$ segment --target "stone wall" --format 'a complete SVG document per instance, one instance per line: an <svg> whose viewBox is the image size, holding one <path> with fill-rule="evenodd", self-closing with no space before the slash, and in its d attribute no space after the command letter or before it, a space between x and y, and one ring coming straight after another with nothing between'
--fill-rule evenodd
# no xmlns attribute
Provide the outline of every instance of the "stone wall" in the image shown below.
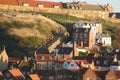
<svg viewBox="0 0 120 80"><path fill-rule="evenodd" d="M109 17L109 22L116 23L120 23L120 19L110 18Z"/></svg>
<svg viewBox="0 0 120 80"><path fill-rule="evenodd" d="M0 9L8 11L10 10L19 11L28 11L41 12L56 13L60 14L69 15L81 18L87 18L91 20L92 19L99 19L108 20L109 14L110 13L106 11L102 11L90 10L78 10L70 9L56 8L47 8L33 7L22 6L8 5L4 5L0 4Z"/></svg>

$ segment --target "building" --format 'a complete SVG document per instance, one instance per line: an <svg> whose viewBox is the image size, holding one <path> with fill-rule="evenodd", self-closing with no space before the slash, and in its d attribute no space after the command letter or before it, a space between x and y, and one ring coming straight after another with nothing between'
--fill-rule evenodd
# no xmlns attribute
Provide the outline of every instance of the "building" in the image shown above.
<svg viewBox="0 0 120 80"><path fill-rule="evenodd" d="M89 4L84 2L64 3L58 2L54 2L39 0L7 0L3 1L0 1L0 9L4 11L5 10L23 11L26 11L41 12L54 13L68 15L74 16L82 18L87 18L91 20L92 19L103 20L107 20L108 22L109 16L109 12L113 12L113 10L112 6L108 4L106 5L93 4ZM9 5L9 9L8 7Z"/></svg>
<svg viewBox="0 0 120 80"><path fill-rule="evenodd" d="M19 69L13 69L8 71L4 74L4 75L2 79L2 80L6 80L4 79L9 80L25 80L25 78L22 73L21 73Z"/></svg>
<svg viewBox="0 0 120 80"><path fill-rule="evenodd" d="M114 12L116 13L109 13L109 17L112 18L113 18L116 19L114 18L120 19L120 13Z"/></svg>
<svg viewBox="0 0 120 80"><path fill-rule="evenodd" d="M111 68L107 74L106 73L105 80L119 80L120 78L120 71L118 70L113 70Z"/></svg>
<svg viewBox="0 0 120 80"><path fill-rule="evenodd" d="M71 9L84 10L91 10L95 11L93 10L102 11L106 11L113 12L113 7L112 6L108 4L103 6L104 5L100 5L96 4L97 5L93 4L89 4L85 2L78 2L80 1L76 2L66 3L66 7L64 2L65 9L66 8Z"/></svg>
<svg viewBox="0 0 120 80"><path fill-rule="evenodd" d="M111 38L108 34L100 34L98 39L97 42L98 43L103 45L101 46L111 46L112 43Z"/></svg>
<svg viewBox="0 0 120 80"><path fill-rule="evenodd" d="M0 67L0 71L6 70L8 66L8 55L7 55L5 47L1 49L0 52L0 65L3 65L1 66Z"/></svg>
<svg viewBox="0 0 120 80"><path fill-rule="evenodd" d="M85 22L80 21L76 23L73 25L73 41L76 42L76 45L78 49L82 48L83 49L84 48L90 50L92 49L96 42L96 40L95 42L96 36L97 34L101 34L102 32L102 25L98 23L95 23Z"/></svg>
<svg viewBox="0 0 120 80"><path fill-rule="evenodd" d="M9 5L15 5L19 6L32 7L46 8L62 8L62 4L59 2L53 2L40 0L6 0L4 1L0 1L0 4Z"/></svg>
<svg viewBox="0 0 120 80"><path fill-rule="evenodd" d="M37 53L34 54L36 66L37 71L38 70L50 70L55 68L55 62L57 58L55 60L55 55L53 54L35 54Z"/></svg>
<svg viewBox="0 0 120 80"><path fill-rule="evenodd" d="M80 64L78 64L73 60L67 61L69 60L65 60L63 64L62 63L62 68L65 69L72 69L73 70L80 69Z"/></svg>

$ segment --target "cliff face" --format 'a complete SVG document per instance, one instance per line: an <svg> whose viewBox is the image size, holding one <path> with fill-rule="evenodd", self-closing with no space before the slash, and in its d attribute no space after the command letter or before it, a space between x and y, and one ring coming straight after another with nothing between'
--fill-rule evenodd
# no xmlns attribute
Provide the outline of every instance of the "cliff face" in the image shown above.
<svg viewBox="0 0 120 80"><path fill-rule="evenodd" d="M50 19L47 18L40 15L23 14L11 15L5 14L1 14L0 17L1 18L0 21L0 46L5 45L6 45L7 48L10 53L20 53L29 51L30 49L34 49L38 47L55 35L60 33L60 30L64 31L63 32L63 34L66 30L63 26L55 22ZM10 55L12 54L7 53Z"/></svg>

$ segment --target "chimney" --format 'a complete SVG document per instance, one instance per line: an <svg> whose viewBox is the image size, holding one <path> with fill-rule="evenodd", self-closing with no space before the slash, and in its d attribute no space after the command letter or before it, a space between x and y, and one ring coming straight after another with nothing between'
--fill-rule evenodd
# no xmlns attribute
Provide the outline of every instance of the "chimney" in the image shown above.
<svg viewBox="0 0 120 80"><path fill-rule="evenodd" d="M24 56L24 61L27 62L28 60L27 56Z"/></svg>

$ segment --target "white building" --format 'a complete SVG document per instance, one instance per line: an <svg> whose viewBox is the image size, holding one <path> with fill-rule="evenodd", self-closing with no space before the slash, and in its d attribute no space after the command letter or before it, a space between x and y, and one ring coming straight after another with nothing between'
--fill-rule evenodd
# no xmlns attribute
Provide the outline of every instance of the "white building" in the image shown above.
<svg viewBox="0 0 120 80"><path fill-rule="evenodd" d="M97 42L98 43L102 44L104 46L111 46L111 37L107 34L102 34L100 35L99 36Z"/></svg>
<svg viewBox="0 0 120 80"><path fill-rule="evenodd" d="M71 60L71 62L67 63L69 62L65 61L64 62L62 66L63 69L79 69L79 66L73 61L75 60Z"/></svg>

